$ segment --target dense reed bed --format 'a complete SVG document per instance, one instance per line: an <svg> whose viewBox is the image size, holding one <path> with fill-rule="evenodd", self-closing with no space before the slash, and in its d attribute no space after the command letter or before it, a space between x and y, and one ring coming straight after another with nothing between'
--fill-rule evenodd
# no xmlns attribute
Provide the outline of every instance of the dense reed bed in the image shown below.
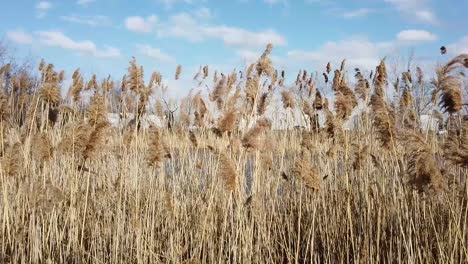
<svg viewBox="0 0 468 264"><path fill-rule="evenodd" d="M0 129L1 143L0 263L465 263L468 259L468 185L466 180L468 165L468 122L463 98L465 77L458 72L468 67L468 55L460 55L439 68L433 81L428 83L419 67L414 73L405 71L393 86L388 79L385 60L371 73L354 69L355 81L350 81L345 62L333 72L329 63L322 74L299 73L294 84L287 86L285 73L275 70L269 58L273 48L270 44L259 60L244 71L227 74L214 72L204 65L193 79L200 87L213 82L208 95L193 89L180 101L170 100L163 94L168 89L160 73L154 72L146 83L142 69L133 58L121 83L109 78L99 81L96 76L83 77L78 70L73 73L71 87L63 87L64 74L42 60L37 75L14 69L8 64L1 67ZM438 121L445 133L421 128L420 120L423 113ZM117 124L109 121L108 113L118 113L122 119ZM151 124L143 122L148 115L156 115L158 122ZM186 74L179 64L174 75L175 80ZM274 114L273 108L282 108L283 114ZM413 94L425 94L428 98L415 98ZM346 126L352 120L352 129Z"/></svg>

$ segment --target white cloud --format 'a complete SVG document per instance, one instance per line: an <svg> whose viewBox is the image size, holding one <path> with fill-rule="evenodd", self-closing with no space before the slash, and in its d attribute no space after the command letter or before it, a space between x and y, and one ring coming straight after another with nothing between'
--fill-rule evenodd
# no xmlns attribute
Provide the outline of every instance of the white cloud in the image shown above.
<svg viewBox="0 0 468 264"><path fill-rule="evenodd" d="M37 18L42 18L46 16L48 10L52 8L52 3L48 1L41 1L36 4L36 9L37 15L36 13Z"/></svg>
<svg viewBox="0 0 468 264"><path fill-rule="evenodd" d="M81 54L85 54L100 58L112 58L121 56L120 50L114 47L106 46L102 49L98 49L95 44L95 43L89 40L80 41L76 41L63 34L62 32L56 31L39 31L34 33L33 35L20 29L12 31L8 31L6 35L8 39L18 44L31 44L36 42L43 45L51 47L58 47L63 49L72 50L77 52Z"/></svg>
<svg viewBox="0 0 468 264"><path fill-rule="evenodd" d="M345 39L337 42L333 41L327 42L321 47L318 49L313 51L295 50L289 51L287 54L289 60L294 63L301 63L318 67L323 67L329 62L335 65L339 64L345 58L348 66L355 67L362 67L366 69L373 69L378 64L380 59L386 55L391 49L391 43L384 42L378 43L374 43L364 38L356 37L358 38Z"/></svg>
<svg viewBox="0 0 468 264"><path fill-rule="evenodd" d="M270 5L273 5L281 3L282 4L286 4L287 2L287 0L262 0L266 3Z"/></svg>
<svg viewBox="0 0 468 264"><path fill-rule="evenodd" d="M205 0L172 0L156 0L159 2L163 4L166 8L170 8L176 4L180 3L191 4L195 3L196 2L205 2Z"/></svg>
<svg viewBox="0 0 468 264"><path fill-rule="evenodd" d="M468 54L468 35L466 35L456 42L448 45L447 47L448 53L455 55L464 54Z"/></svg>
<svg viewBox="0 0 468 264"><path fill-rule="evenodd" d="M251 49L261 48L265 47L269 42L275 45L281 46L286 44L284 37L278 34L272 30L268 30L259 32L252 32L244 29L232 27L224 26L216 26L212 27L207 27L203 29L204 34L208 37L215 38L221 38L226 45L238 48L253 48Z"/></svg>
<svg viewBox="0 0 468 264"><path fill-rule="evenodd" d="M78 0L77 3L77 4L82 6L86 6L96 1L97 0Z"/></svg>
<svg viewBox="0 0 468 264"><path fill-rule="evenodd" d="M241 28L223 25L209 25L200 23L191 15L187 13L181 13L171 17L167 23L161 27L157 34L161 37L170 36L185 39L193 42L197 42L209 39L217 39L222 41L227 46L240 49L256 49L265 47L269 42L276 46L281 46L286 45L286 39L281 35L270 29L257 32L251 31Z"/></svg>
<svg viewBox="0 0 468 264"><path fill-rule="evenodd" d="M6 35L8 39L18 44L30 44L34 41L33 40L32 36L28 33L20 29L16 30L7 32Z"/></svg>
<svg viewBox="0 0 468 264"><path fill-rule="evenodd" d="M223 25L212 25L203 23L201 18L207 18L211 16L210 9L203 8L193 12L193 15L189 13L179 13L170 17L168 21L159 23L157 33L159 37L172 37L184 39L193 42L200 42L209 39L216 39L220 40L227 46L240 49L253 49L264 48L269 42L276 46L281 46L286 45L286 41L283 36L270 29L256 32L247 30L242 28L234 27ZM146 18L138 16L128 17L125 21L125 25L128 30L137 32L148 33L153 31L157 22L157 18L153 16Z"/></svg>
<svg viewBox="0 0 468 264"><path fill-rule="evenodd" d="M98 15L94 16L83 16L72 15L68 16L62 16L59 18L65 21L73 23L82 24L94 27L97 26L106 25L110 24L110 20L109 17L105 16Z"/></svg>
<svg viewBox="0 0 468 264"><path fill-rule="evenodd" d="M51 2L47 1L40 1L36 6L37 9L42 10L47 10L51 8L52 6Z"/></svg>
<svg viewBox="0 0 468 264"><path fill-rule="evenodd" d="M317 3L327 3L331 1L329 0L305 0L305 2L310 4Z"/></svg>
<svg viewBox="0 0 468 264"><path fill-rule="evenodd" d="M403 51L407 51L408 45L420 44L424 42L437 40L437 36L433 33L421 30L406 30L400 32L396 35L395 39L383 42L375 42L371 41L365 37L357 36L337 41L330 41L313 50L292 50L287 53L287 61L288 65L308 67L312 67L322 69L329 61L336 68L342 60L346 58L346 64L349 69L355 67L370 70L374 69L381 59L385 57L394 58L400 58ZM467 37L448 47L459 52L468 52L468 35Z"/></svg>
<svg viewBox="0 0 468 264"><path fill-rule="evenodd" d="M254 62L256 62L261 55L261 53L257 51L245 50L239 50L235 53L241 58L244 63L244 64L248 65Z"/></svg>
<svg viewBox="0 0 468 264"><path fill-rule="evenodd" d="M57 31L40 31L36 33L41 44L52 47L59 47L59 48L71 50L79 52L81 54L86 54L97 57L102 58L112 58L121 56L119 49L112 47L108 46L103 49L98 49L94 43L89 40L79 41L75 41L68 37L62 33Z"/></svg>
<svg viewBox="0 0 468 264"><path fill-rule="evenodd" d="M409 42L419 42L434 41L438 39L437 35L434 34L430 32L423 30L403 30L397 34L397 39L398 41Z"/></svg>
<svg viewBox="0 0 468 264"><path fill-rule="evenodd" d="M175 59L169 55L163 52L158 48L151 47L150 45L144 44L138 44L137 47L142 54L156 60L156 61L164 63L175 63Z"/></svg>
<svg viewBox="0 0 468 264"><path fill-rule="evenodd" d="M200 41L204 39L201 31L202 31L201 27L198 23L190 14L186 13L181 13L172 16L166 24L166 25L162 26L158 33L159 36L169 36L176 37L184 39L195 42L196 41Z"/></svg>
<svg viewBox="0 0 468 264"><path fill-rule="evenodd" d="M128 30L141 33L148 33L152 32L154 24L157 22L157 18L155 15L151 15L150 17L144 18L140 16L135 16L127 17L125 21L125 26Z"/></svg>
<svg viewBox="0 0 468 264"><path fill-rule="evenodd" d="M384 1L392 4L399 8L403 9L404 8L413 8L422 4L423 0L384 0Z"/></svg>
<svg viewBox="0 0 468 264"><path fill-rule="evenodd" d="M437 24L438 22L438 20L436 16L432 11L422 9L424 10L417 10L414 14L420 21L429 23L430 24Z"/></svg>
<svg viewBox="0 0 468 264"><path fill-rule="evenodd" d="M345 18L349 18L347 19L362 17L369 15L369 14L375 10L368 8L360 8L360 9L348 11L346 11L341 15Z"/></svg>
<svg viewBox="0 0 468 264"><path fill-rule="evenodd" d="M108 46L106 45L104 50L98 50L94 51L92 55L99 58L114 58L121 57L121 53L119 49L111 46Z"/></svg>
<svg viewBox="0 0 468 264"><path fill-rule="evenodd" d="M436 15L430 8L428 5L427 0L383 0L386 2L391 4L395 6L399 12L408 17L412 19L416 19L420 22L430 24L438 24L439 21Z"/></svg>
<svg viewBox="0 0 468 264"><path fill-rule="evenodd" d="M211 19L213 16L213 15L210 9L206 7L201 7L193 12L196 17L203 20Z"/></svg>

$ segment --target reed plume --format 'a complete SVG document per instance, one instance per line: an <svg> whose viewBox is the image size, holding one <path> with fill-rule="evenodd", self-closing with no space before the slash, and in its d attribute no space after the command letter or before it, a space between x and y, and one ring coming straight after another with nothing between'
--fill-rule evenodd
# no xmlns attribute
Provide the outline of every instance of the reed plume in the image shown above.
<svg viewBox="0 0 468 264"><path fill-rule="evenodd" d="M8 104L8 99L4 94L3 89L0 89L0 120L3 124L3 122L8 122L10 115L10 110Z"/></svg>
<svg viewBox="0 0 468 264"><path fill-rule="evenodd" d="M226 90L226 94L229 94L231 92L234 85L237 81L237 74L238 73L234 72L230 74L229 73L227 80Z"/></svg>
<svg viewBox="0 0 468 264"><path fill-rule="evenodd" d="M298 75L297 73L295 85L297 86L301 85L302 81L301 83L302 70L299 70Z"/></svg>
<svg viewBox="0 0 468 264"><path fill-rule="evenodd" d="M138 66L137 63L136 58L135 60L134 56L130 62L130 65L128 69L128 73L126 81L125 88L127 88L131 91L137 93L144 87L143 74L143 68Z"/></svg>
<svg viewBox="0 0 468 264"><path fill-rule="evenodd" d="M99 123L95 124L88 138L84 149L82 155L85 160L95 160L102 151L105 145L108 134L109 126L108 122L100 121Z"/></svg>
<svg viewBox="0 0 468 264"><path fill-rule="evenodd" d="M395 126L395 121L394 117L390 113L390 109L387 105L386 101L382 97L377 94L371 96L370 104L372 111L372 118L374 127L377 133L377 138L381 141L382 145L385 149L393 148L394 144Z"/></svg>
<svg viewBox="0 0 468 264"><path fill-rule="evenodd" d="M91 97L89 106L87 111L88 121L92 126L107 120L107 110L106 110L104 98L100 94L96 93Z"/></svg>
<svg viewBox="0 0 468 264"><path fill-rule="evenodd" d="M308 82L309 89L308 92L308 98L311 98L315 93L317 89L317 87L312 75L311 76Z"/></svg>
<svg viewBox="0 0 468 264"><path fill-rule="evenodd" d="M316 170L312 167L309 160L305 157L302 157L297 160L296 161L292 169L292 176L302 181L304 185L305 186L310 189L314 191L320 191L321 187L321 179L319 175Z"/></svg>
<svg viewBox="0 0 468 264"><path fill-rule="evenodd" d="M285 90L281 92L282 98L283 108L285 109L289 108L294 109L295 107L295 101L294 96L292 92L287 90Z"/></svg>
<svg viewBox="0 0 468 264"><path fill-rule="evenodd" d="M337 92L335 96L335 107L336 117L342 120L347 120L351 115L354 107L352 98L346 96L341 92Z"/></svg>
<svg viewBox="0 0 468 264"><path fill-rule="evenodd" d="M387 72L386 70L385 57L376 68L376 73L374 77L374 93L379 96L383 98L385 97L385 92L387 84Z"/></svg>
<svg viewBox="0 0 468 264"><path fill-rule="evenodd" d="M77 158L81 157L85 149L89 139L92 129L90 125L85 123L80 123L76 124L72 124L67 129L66 127L64 136L59 144L59 149L61 153L66 153L74 155Z"/></svg>
<svg viewBox="0 0 468 264"><path fill-rule="evenodd" d="M412 83L412 75L410 71L409 70L407 71L402 73L402 77L404 84L409 85L413 84Z"/></svg>
<svg viewBox="0 0 468 264"><path fill-rule="evenodd" d="M302 131L302 135L301 148L305 149L309 151L311 151L313 147L313 134L309 131L304 131L306 130Z"/></svg>
<svg viewBox="0 0 468 264"><path fill-rule="evenodd" d="M126 94L128 90L127 83L127 79L128 79L126 74L124 74L121 81L120 85L120 89L122 93L122 94Z"/></svg>
<svg viewBox="0 0 468 264"><path fill-rule="evenodd" d="M343 95L347 97L351 104L351 105L353 108L357 106L358 104L357 100L356 95L350 87L344 83L342 83L338 89L338 92L342 93Z"/></svg>
<svg viewBox="0 0 468 264"><path fill-rule="evenodd" d="M382 146L386 149L393 148L394 144L395 126L395 118L392 112L385 99L385 90L387 83L387 75L385 62L385 58L383 58L376 70L376 74L374 77L374 93L371 97L370 103L372 111L372 118L374 127L376 130L378 139L382 142Z"/></svg>
<svg viewBox="0 0 468 264"><path fill-rule="evenodd" d="M462 84L462 80L459 75L452 74L457 68L463 67L468 68L468 54L463 54L456 57L451 60L445 65L437 69L437 79L433 79L432 82L435 85L437 93L436 91L434 95L435 97L440 90L442 94L439 105L441 106L444 111L453 114L461 110L463 106Z"/></svg>
<svg viewBox="0 0 468 264"><path fill-rule="evenodd" d="M329 105L329 103L328 98L325 97L323 101L323 110L330 110Z"/></svg>
<svg viewBox="0 0 468 264"><path fill-rule="evenodd" d="M11 69L11 63L8 63L0 67L0 75L2 75L6 73L9 73ZM39 69L41 72L43 67L42 65L42 69L40 65L39 64ZM41 62L43 62L44 63L43 59Z"/></svg>
<svg viewBox="0 0 468 264"><path fill-rule="evenodd" d="M273 73L273 76L271 78L270 88L268 89L273 89L273 88L276 84L278 80L278 70L275 69Z"/></svg>
<svg viewBox="0 0 468 264"><path fill-rule="evenodd" d="M209 66L207 65L206 64L203 68L203 79L206 79L209 75Z"/></svg>
<svg viewBox="0 0 468 264"><path fill-rule="evenodd" d="M252 108L254 105L255 100L256 100L259 89L259 85L260 85L259 81L261 80L259 78L256 74L256 76L248 78L246 84L246 88L245 92L247 101Z"/></svg>
<svg viewBox="0 0 468 264"><path fill-rule="evenodd" d="M198 142L197 138L195 134L191 129L189 132L189 139L193 146L193 147L197 148L198 146Z"/></svg>
<svg viewBox="0 0 468 264"><path fill-rule="evenodd" d="M334 77L332 87L333 91L337 91L341 85L342 79L343 78L342 75L341 71L337 70L335 70L334 75Z"/></svg>
<svg viewBox="0 0 468 264"><path fill-rule="evenodd" d="M161 164L163 161L168 155L168 154L165 149L162 142L162 134L159 129L153 128L149 133L149 138L147 156L146 158L148 165L156 169L160 168Z"/></svg>
<svg viewBox="0 0 468 264"><path fill-rule="evenodd" d="M159 86L161 85L162 81L162 75L158 72L156 71L152 73L148 87L149 86L151 88L156 85Z"/></svg>
<svg viewBox="0 0 468 264"><path fill-rule="evenodd" d="M405 87L401 96L400 101L400 107L401 109L405 109L412 108L413 106L413 98L410 91L409 92L409 87Z"/></svg>
<svg viewBox="0 0 468 264"><path fill-rule="evenodd" d="M216 69L213 76L213 83L216 83L218 80L218 72Z"/></svg>
<svg viewBox="0 0 468 264"><path fill-rule="evenodd" d="M201 97L200 94L198 94L194 96L194 101L195 107L196 109L194 113L195 119L195 125L200 127L204 126L205 122L205 117L208 111L205 103Z"/></svg>
<svg viewBox="0 0 468 264"><path fill-rule="evenodd" d="M197 93L194 97L193 101L197 109L197 110L203 118L206 114L207 114L208 110L206 105L200 94L201 93Z"/></svg>
<svg viewBox="0 0 468 264"><path fill-rule="evenodd" d="M225 190L231 193L236 192L237 188L237 175L235 165L231 158L227 156L227 155L223 153L219 153L219 163L218 174L223 181L224 181Z"/></svg>
<svg viewBox="0 0 468 264"><path fill-rule="evenodd" d="M265 50L258 61L257 60L256 69L258 76L260 76L263 74L270 77L272 76L274 72L274 68L273 68L271 59L269 57L273 49L273 45L271 44L272 43L268 44Z"/></svg>
<svg viewBox="0 0 468 264"><path fill-rule="evenodd" d="M60 88L56 82L49 82L43 84L39 92L39 97L42 101L51 105L52 106L57 106L60 104L61 100L61 92Z"/></svg>
<svg viewBox="0 0 468 264"><path fill-rule="evenodd" d="M406 85L403 91L402 95L400 99L400 114L402 118L403 126L410 129L415 129L420 126L419 125L419 119L417 116L413 106L413 98L408 86Z"/></svg>
<svg viewBox="0 0 468 264"><path fill-rule="evenodd" d="M164 108L161 101L159 100L158 99L155 103L155 110L156 114L161 121L163 121L165 119Z"/></svg>
<svg viewBox="0 0 468 264"><path fill-rule="evenodd" d="M41 163L48 161L53 155L53 149L51 141L46 133L37 133L39 134L35 134L32 138L31 145L31 150L32 158L38 162Z"/></svg>
<svg viewBox="0 0 468 264"><path fill-rule="evenodd" d="M268 105L269 101L269 92L266 92L261 95L257 105L257 114L260 116L264 114Z"/></svg>
<svg viewBox="0 0 468 264"><path fill-rule="evenodd" d="M332 70L330 62L328 62L326 66L326 71L328 75L331 71Z"/></svg>
<svg viewBox="0 0 468 264"><path fill-rule="evenodd" d="M105 95L106 94L110 93L114 88L114 81L112 80L110 75L108 75L108 76L105 80L104 78L101 85L102 91Z"/></svg>
<svg viewBox="0 0 468 264"><path fill-rule="evenodd" d="M190 126L191 122L191 114L190 112L191 106L190 104L192 100L190 93L188 96L183 99L182 100L179 107L179 121L181 125L185 128L187 128Z"/></svg>
<svg viewBox="0 0 468 264"><path fill-rule="evenodd" d="M97 78L95 74L93 74L91 78L88 82L85 88L86 92L87 91L94 89L96 91L100 90L99 89L97 81Z"/></svg>
<svg viewBox="0 0 468 264"><path fill-rule="evenodd" d="M144 86L139 89L138 94L139 98L137 110L137 114L136 118L139 119L140 119L147 110L147 106L149 102L150 96L152 95L153 91L154 90L150 88Z"/></svg>
<svg viewBox="0 0 468 264"><path fill-rule="evenodd" d="M261 152L260 157L260 165L263 171L264 170L269 171L273 169L274 165L274 161L271 152L263 151L265 152Z"/></svg>
<svg viewBox="0 0 468 264"><path fill-rule="evenodd" d="M342 126L341 122L342 120L335 117L335 115L331 111L326 108L325 111L326 119L325 126L325 130L329 137L330 138L337 139L339 135L341 135Z"/></svg>
<svg viewBox="0 0 468 264"><path fill-rule="evenodd" d="M271 129L271 121L265 118L257 120L256 125L247 132L242 139L242 146L247 149L255 150L259 150L262 149L263 142L260 138L267 130Z"/></svg>
<svg viewBox="0 0 468 264"><path fill-rule="evenodd" d="M359 70L358 70L355 75L355 77L357 81L355 88L355 93L364 101L366 101L367 100L370 88L369 82L365 78L361 73Z"/></svg>
<svg viewBox="0 0 468 264"><path fill-rule="evenodd" d="M430 148L420 134L415 132L407 132L402 135L401 140L405 148L405 155L408 167L407 171L410 178L410 183L416 188L421 191L429 189L436 191L442 191L446 189L446 182L442 175L440 170L436 163L434 156Z"/></svg>
<svg viewBox="0 0 468 264"><path fill-rule="evenodd" d="M340 110L343 115L341 115L344 119L348 118L351 114L352 110L358 105L358 102L355 94L354 93L346 84L342 83L337 90L336 95L337 93L337 98L340 99L340 102L334 104L338 107L337 112L339 107L343 109Z"/></svg>
<svg viewBox="0 0 468 264"><path fill-rule="evenodd" d="M355 159L352 165L354 170L361 170L367 166L370 155L369 151L369 147L366 145L364 146L359 148L359 146L356 150L355 155Z"/></svg>
<svg viewBox="0 0 468 264"><path fill-rule="evenodd" d="M424 74L421 68L419 66L416 68L417 82L421 87L423 84Z"/></svg>
<svg viewBox="0 0 468 264"><path fill-rule="evenodd" d="M445 158L454 164L458 165L462 167L468 168L468 120L464 119L460 127L455 127L449 130L449 135L443 147L444 153Z"/></svg>
<svg viewBox="0 0 468 264"><path fill-rule="evenodd" d="M216 84L214 88L212 93L210 95L210 101L215 102L217 103L218 109L222 109L224 103L224 99L228 92L227 87L227 80L225 75L221 73L221 78Z"/></svg>
<svg viewBox="0 0 468 264"><path fill-rule="evenodd" d="M327 85L329 81L329 78L327 74L325 73L323 73L324 81Z"/></svg>
<svg viewBox="0 0 468 264"><path fill-rule="evenodd" d="M320 92L320 91L317 90L315 98L313 103L313 107L317 110L322 110L323 106L323 98Z"/></svg>
<svg viewBox="0 0 468 264"><path fill-rule="evenodd" d="M343 72L345 68L346 63L346 59L343 59L340 65L340 72Z"/></svg>
<svg viewBox="0 0 468 264"><path fill-rule="evenodd" d="M24 157L22 153L22 144L18 142L10 146L9 146L5 152L5 154L2 158L2 162L1 163L4 173L8 176L14 176L20 174L21 170L23 169L24 163Z"/></svg>
<svg viewBox="0 0 468 264"><path fill-rule="evenodd" d="M178 65L175 72L175 80L179 80L180 76L182 72L182 65Z"/></svg>
<svg viewBox="0 0 468 264"><path fill-rule="evenodd" d="M72 84L71 84L67 93L67 98L72 98L73 102L77 103L76 102L80 101L81 97L80 93L84 88L84 80L80 73L80 69L79 68L74 71L74 72L72 76Z"/></svg>
<svg viewBox="0 0 468 264"><path fill-rule="evenodd" d="M307 100L302 102L302 109L303 113L309 116L310 117L314 115L314 110L311 103Z"/></svg>
<svg viewBox="0 0 468 264"><path fill-rule="evenodd" d="M221 133L231 133L236 129L238 120L238 114L236 109L229 109L224 112L223 115L218 121L217 127Z"/></svg>

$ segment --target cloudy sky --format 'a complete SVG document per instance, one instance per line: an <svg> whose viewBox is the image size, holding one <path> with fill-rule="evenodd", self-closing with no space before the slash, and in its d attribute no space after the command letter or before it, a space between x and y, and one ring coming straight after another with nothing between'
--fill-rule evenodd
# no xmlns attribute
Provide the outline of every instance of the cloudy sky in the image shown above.
<svg viewBox="0 0 468 264"><path fill-rule="evenodd" d="M70 73L79 66L84 73L96 73L103 77L110 73L118 78L125 72L131 57L135 56L140 64L144 65L148 76L152 70L160 70L165 76L172 75L176 66L182 63L185 74L193 76L199 66L207 64L224 71L230 71L235 68L242 69L262 52L266 44L271 42L274 46L273 61L277 67L296 72L301 68L320 72L327 62L337 63L346 57L349 66L372 69L382 57L387 56L393 61L404 64L409 54L414 53L414 63L434 63L447 59L439 54L439 48L443 45L448 46L449 56L463 52L468 53L468 21L466 17L468 1L448 0L444 1L426 0L145 0L134 1L114 0L89 0L45 1L22 0L3 2L0 29L0 40L6 41L19 55L33 58L38 61L43 58Z"/></svg>

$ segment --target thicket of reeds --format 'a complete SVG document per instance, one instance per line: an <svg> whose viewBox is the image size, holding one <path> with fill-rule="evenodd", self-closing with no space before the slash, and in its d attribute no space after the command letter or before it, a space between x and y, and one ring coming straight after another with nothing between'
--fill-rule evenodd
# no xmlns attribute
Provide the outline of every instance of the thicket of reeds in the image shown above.
<svg viewBox="0 0 468 264"><path fill-rule="evenodd" d="M0 263L466 263L468 259L468 121L463 97L466 78L459 73L468 67L468 54L461 55L440 66L431 82L426 81L421 70L404 72L394 85L388 76L385 59L371 73L358 69L348 72L345 61L335 71L330 63L319 73L299 72L294 84L288 85L285 72L276 70L269 59L273 48L270 44L257 62L240 72L221 73L203 66L194 78L198 85L213 84L208 95L191 90L181 101L168 100L164 95L168 88L159 72L152 73L149 82L135 59L131 60L127 73L121 80L82 75L79 69L71 74L71 87L64 87L65 73L57 70L54 65L41 61L36 75L14 70L10 65L0 65L0 213ZM421 128L414 93L423 88L432 90L432 96L424 107L432 118L439 121L446 134ZM109 122L107 113L119 113L122 119L118 126ZM156 115L161 122L150 126L142 124L148 115ZM187 73L178 65L173 78L178 79ZM271 108L284 108L283 115L271 116ZM351 118L357 123L352 129L344 129ZM304 126L293 129L299 118Z"/></svg>

